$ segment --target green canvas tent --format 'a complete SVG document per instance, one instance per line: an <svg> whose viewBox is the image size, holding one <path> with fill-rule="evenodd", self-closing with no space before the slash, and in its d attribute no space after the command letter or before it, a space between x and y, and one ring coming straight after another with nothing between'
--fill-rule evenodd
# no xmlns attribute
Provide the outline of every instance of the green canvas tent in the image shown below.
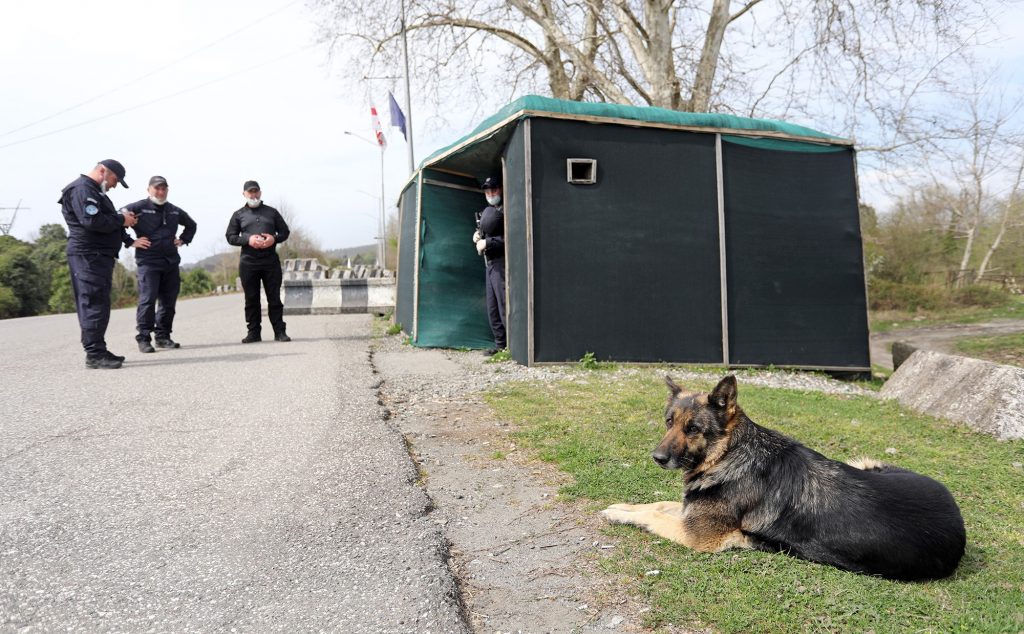
<svg viewBox="0 0 1024 634"><path fill-rule="evenodd" d="M492 344L484 300L484 265L471 243L475 215L485 204L478 184L488 175L503 175L506 228L507 327L511 356L522 364L575 361L591 351L599 359L642 362L691 362L739 367L769 365L843 371L870 371L865 286L859 221L854 149L850 141L784 122L528 96L518 99L481 123L473 132L426 158L402 191L396 319L416 346L484 348Z"/></svg>

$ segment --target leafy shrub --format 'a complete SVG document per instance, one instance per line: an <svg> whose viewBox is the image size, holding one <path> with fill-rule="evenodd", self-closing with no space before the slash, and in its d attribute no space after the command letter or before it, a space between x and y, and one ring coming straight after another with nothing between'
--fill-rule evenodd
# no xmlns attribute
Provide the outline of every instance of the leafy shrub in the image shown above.
<svg viewBox="0 0 1024 634"><path fill-rule="evenodd" d="M1007 293L999 289L990 286L978 285L973 285L958 289L955 289L952 293L952 298L955 303L960 306L998 307L1003 306L1011 302L1011 296Z"/></svg>
<svg viewBox="0 0 1024 634"><path fill-rule="evenodd" d="M902 284L885 280L875 279L869 289L869 304L871 310L899 310L915 312L919 310L934 311L949 307L952 303L949 291L945 288L940 286L913 284Z"/></svg>

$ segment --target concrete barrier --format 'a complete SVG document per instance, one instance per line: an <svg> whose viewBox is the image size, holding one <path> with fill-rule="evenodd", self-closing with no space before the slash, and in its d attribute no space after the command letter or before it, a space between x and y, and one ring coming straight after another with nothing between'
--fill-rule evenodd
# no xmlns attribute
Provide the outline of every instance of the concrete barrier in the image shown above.
<svg viewBox="0 0 1024 634"><path fill-rule="evenodd" d="M903 361L882 388L880 396L896 400L916 411L963 423L975 430L989 434L1003 440L1024 439L1024 368L918 349Z"/></svg>
<svg viewBox="0 0 1024 634"><path fill-rule="evenodd" d="M296 279L284 280L282 289L285 314L385 313L394 309L396 293L396 277L381 277L379 278L347 279Z"/></svg>

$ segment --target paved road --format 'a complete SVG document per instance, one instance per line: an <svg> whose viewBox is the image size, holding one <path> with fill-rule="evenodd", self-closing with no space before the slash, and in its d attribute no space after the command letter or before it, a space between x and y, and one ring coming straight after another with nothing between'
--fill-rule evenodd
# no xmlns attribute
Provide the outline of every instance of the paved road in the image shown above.
<svg viewBox="0 0 1024 634"><path fill-rule="evenodd" d="M892 342L905 341L916 347L932 351L956 354L956 341L967 337L1004 335L1024 332L1024 319L997 319L989 322L966 324L948 324L936 326L908 327L871 335L871 353L872 363L893 369L891 350Z"/></svg>
<svg viewBox="0 0 1024 634"><path fill-rule="evenodd" d="M128 357L124 368L112 371L86 370L73 314L0 322L0 631L236 631L465 632L445 554L444 541L399 434L382 418L368 353L371 319L366 315L288 317L292 343L239 344L244 332L241 295L181 301L174 336L186 347L143 356L133 345L134 309L115 311L107 335L111 350Z"/></svg>

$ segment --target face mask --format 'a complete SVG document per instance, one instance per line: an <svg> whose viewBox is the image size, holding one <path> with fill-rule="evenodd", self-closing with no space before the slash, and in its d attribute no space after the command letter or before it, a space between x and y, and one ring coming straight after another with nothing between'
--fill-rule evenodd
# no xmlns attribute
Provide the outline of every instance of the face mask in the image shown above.
<svg viewBox="0 0 1024 634"><path fill-rule="evenodd" d="M488 203L493 206L496 206L501 203L502 198L500 194L498 195L487 195L485 196Z"/></svg>
<svg viewBox="0 0 1024 634"><path fill-rule="evenodd" d="M105 194L108 192L109 188L105 178L100 182L100 188L102 193Z"/></svg>
<svg viewBox="0 0 1024 634"><path fill-rule="evenodd" d="M250 207L251 208L255 208L259 206L260 206L262 200L258 199L253 200L253 199L246 198L245 201L246 205Z"/></svg>
<svg viewBox="0 0 1024 634"><path fill-rule="evenodd" d="M159 205L165 204L167 200L166 198L158 198L150 195L149 200L153 203Z"/></svg>

